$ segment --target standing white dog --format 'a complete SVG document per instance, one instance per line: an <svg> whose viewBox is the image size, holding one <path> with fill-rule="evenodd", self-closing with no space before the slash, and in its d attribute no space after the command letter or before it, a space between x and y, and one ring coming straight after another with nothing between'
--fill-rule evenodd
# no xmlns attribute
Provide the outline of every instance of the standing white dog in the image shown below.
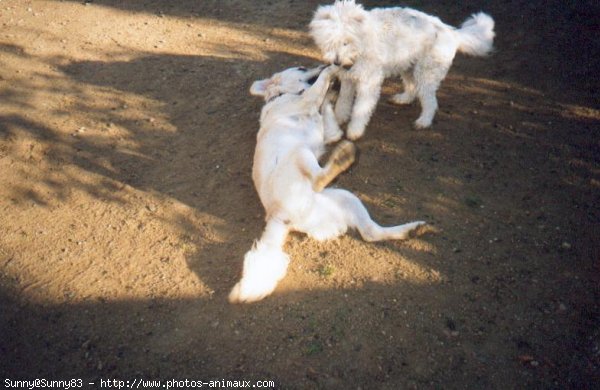
<svg viewBox="0 0 600 390"><path fill-rule="evenodd" d="M362 136L379 98L382 84L385 78L400 74L403 80L404 92L393 96L391 101L398 104L409 104L418 96L423 111L415 123L416 128L425 128L430 126L438 106L435 93L451 65L457 50L470 55L483 56L491 52L494 35L494 20L485 13L475 14L465 21L459 30L444 23L438 18L409 8L378 8L368 11L352 0L336 0L334 4L318 8L310 25L310 33L323 54L325 61L346 68L346 72L341 73L342 84L338 101L335 108L335 114L339 123L350 121L347 130L348 138L354 140Z"/></svg>
<svg viewBox="0 0 600 390"><path fill-rule="evenodd" d="M348 228L357 228L364 240L406 239L410 232L425 222L415 222L393 227L382 227L371 219L365 207L357 197L346 190L325 188L338 175L353 163L355 156L354 143L344 141L336 146L324 168L319 165L318 159L324 152L325 144L339 140L343 134L335 121L333 110L326 96L333 76L338 68L331 66L324 69L291 68L274 75L269 79L254 82L250 90L251 94L264 97L266 103L262 110L253 167L253 181L266 212L266 227L260 239L245 256L242 277L232 290L228 298L232 303L257 301L270 294L285 275L289 261L288 255L282 249L289 232L293 230L303 232L318 240L334 238L345 233ZM318 75L316 82L311 86L309 81Z"/></svg>

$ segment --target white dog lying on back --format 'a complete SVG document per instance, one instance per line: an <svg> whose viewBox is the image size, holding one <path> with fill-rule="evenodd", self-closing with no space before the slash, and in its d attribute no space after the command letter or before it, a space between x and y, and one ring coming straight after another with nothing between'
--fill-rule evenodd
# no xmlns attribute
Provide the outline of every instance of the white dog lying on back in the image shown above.
<svg viewBox="0 0 600 390"><path fill-rule="evenodd" d="M415 123L416 128L430 127L437 108L436 92L451 65L457 50L470 55L483 56L491 52L494 35L494 20L485 13L475 14L464 22L459 30L444 23L438 18L409 8L378 8L368 11L352 0L336 0L334 4L318 8L310 25L310 31L326 62L342 66L349 71L340 73L342 84L339 98L335 108L335 114L339 123L350 121L347 131L348 138L354 140L362 136L378 101L382 83L386 77L401 75L405 91L392 97L392 102L399 104L409 104L418 96L423 111Z"/></svg>
<svg viewBox="0 0 600 390"><path fill-rule="evenodd" d="M252 94L264 97L266 103L262 110L253 167L253 181L266 212L266 227L260 239L245 256L242 277L229 294L230 302L250 302L259 300L270 294L285 275L289 261L288 255L282 249L289 232L293 230L303 232L320 241L337 237L345 233L349 227L357 229L365 240L406 239L410 232L425 222L415 222L393 227L382 227L373 221L361 201L347 190L324 188L338 175L353 163L355 156L355 146L347 140L337 145L324 167L319 166L318 158L324 153L325 144L339 140L342 134L335 120L333 110L326 96L333 76L337 71L337 66L317 69L292 68L276 74L269 79L254 82L250 90ZM316 82L311 86L309 81L318 75Z"/></svg>

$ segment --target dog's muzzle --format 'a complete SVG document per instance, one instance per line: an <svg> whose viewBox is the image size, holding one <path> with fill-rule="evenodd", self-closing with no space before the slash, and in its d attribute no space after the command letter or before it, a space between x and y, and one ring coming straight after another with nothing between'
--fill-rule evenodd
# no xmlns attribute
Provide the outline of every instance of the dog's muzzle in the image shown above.
<svg viewBox="0 0 600 390"><path fill-rule="evenodd" d="M338 61L334 61L333 64L334 65L340 67L345 70L347 71L351 69L353 65L354 64L342 64L342 63Z"/></svg>

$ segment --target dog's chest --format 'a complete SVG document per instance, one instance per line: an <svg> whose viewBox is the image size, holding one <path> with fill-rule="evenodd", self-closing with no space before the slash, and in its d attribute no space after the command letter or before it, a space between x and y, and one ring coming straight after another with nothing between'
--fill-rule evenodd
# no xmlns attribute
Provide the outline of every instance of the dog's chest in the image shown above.
<svg viewBox="0 0 600 390"><path fill-rule="evenodd" d="M289 154L299 147L307 147L317 155L322 152L324 141L324 131L321 117L317 112L317 115L307 115L301 114L297 115L281 116L270 118L265 118L258 135L258 140L257 150L260 150L259 157L260 162L259 165L264 165L260 170L264 172L273 170L283 161L289 159Z"/></svg>
<svg viewBox="0 0 600 390"><path fill-rule="evenodd" d="M270 134L269 138L274 139L278 139L282 142L295 144L299 143L304 144L320 144L324 142L324 134L323 121L321 116L316 109L314 113L309 113L303 112L295 114L290 114L283 116L279 115L275 115L271 117L265 118L261 126L263 131Z"/></svg>

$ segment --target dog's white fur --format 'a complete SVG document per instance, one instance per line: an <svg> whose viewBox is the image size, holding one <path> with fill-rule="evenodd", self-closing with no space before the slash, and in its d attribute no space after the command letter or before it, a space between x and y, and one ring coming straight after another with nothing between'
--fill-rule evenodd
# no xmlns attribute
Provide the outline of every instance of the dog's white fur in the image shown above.
<svg viewBox="0 0 600 390"><path fill-rule="evenodd" d="M347 137L354 140L362 136L379 98L382 84L386 77L402 75L404 92L393 96L391 101L397 104L408 104L418 97L423 110L415 123L416 128L425 128L430 126L438 106L435 93L451 65L457 50L470 55L481 56L488 54L492 49L494 34L494 20L483 12L471 16L457 29L442 22L439 18L408 8L376 8L368 11L352 0L336 0L333 5L319 6L310 24L310 33L323 55L325 62L341 65L350 70L341 73L341 92L334 112L339 123L350 121L347 130Z"/></svg>
<svg viewBox="0 0 600 390"><path fill-rule="evenodd" d="M288 69L264 80L254 82L250 90L252 94L265 97L266 103L262 110L253 167L253 181L266 212L266 227L260 239L245 256L242 277L232 290L229 297L231 303L257 301L270 294L285 275L290 259L282 249L288 234L291 230L303 232L318 240L335 238L345 233L348 228L356 228L365 240L405 239L414 229L425 223L419 221L391 227L382 227L373 221L361 201L354 194L342 189L325 188L336 176L351 165L354 160L355 148L351 141L344 141L337 145L324 167L319 166L318 158L324 153L326 144L339 140L343 134L335 121L333 110L327 97L330 81L337 71L336 67L309 69L295 68ZM318 78L312 86L307 81L318 74Z"/></svg>

